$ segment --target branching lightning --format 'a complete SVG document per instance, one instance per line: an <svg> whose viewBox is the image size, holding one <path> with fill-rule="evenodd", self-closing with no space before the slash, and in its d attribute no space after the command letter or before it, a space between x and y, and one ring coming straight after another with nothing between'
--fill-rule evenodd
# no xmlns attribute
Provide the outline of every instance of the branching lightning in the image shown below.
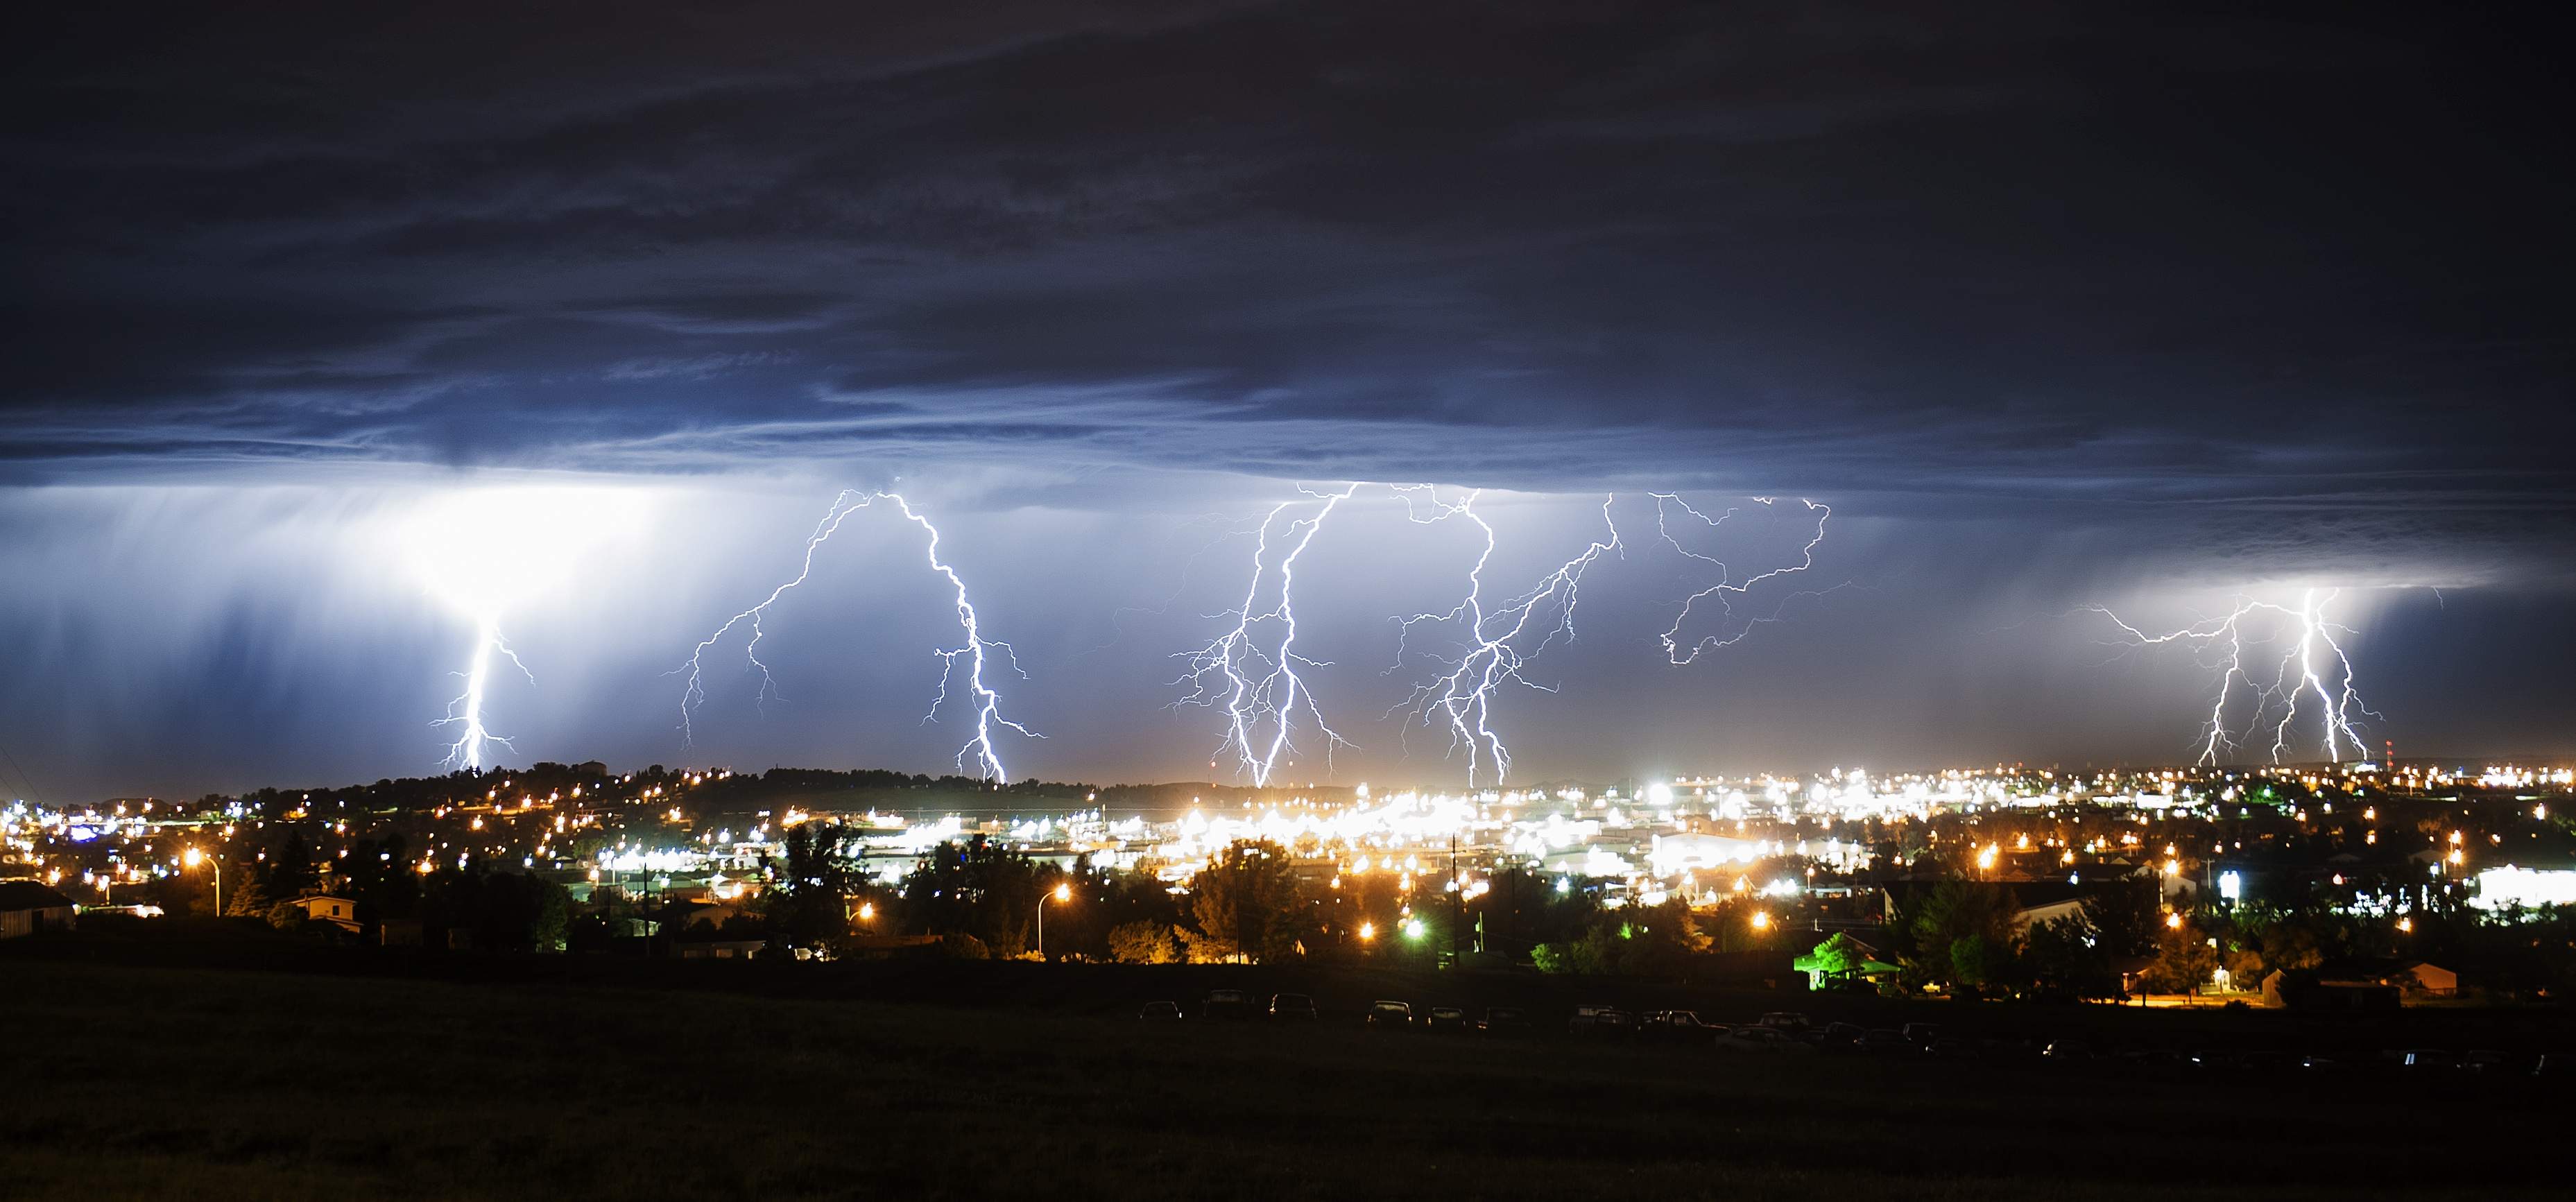
<svg viewBox="0 0 2576 1202"><path fill-rule="evenodd" d="M465 672L455 673L466 681L464 691L448 705L445 716L430 723L434 727L461 726L461 735L451 744L441 765L450 769L463 768L479 771L485 766L485 746L493 742L516 751L509 737L491 732L484 724L483 709L494 654L505 658L534 684L534 676L500 633L497 619L487 616L478 621L476 641Z"/></svg>
<svg viewBox="0 0 2576 1202"><path fill-rule="evenodd" d="M1217 754L1234 753L1239 769L1257 786L1267 785L1283 754L1295 753L1294 727L1301 715L1322 739L1328 763L1334 748L1353 746L1329 725L1298 669L1329 667L1329 662L1310 659L1294 649L1297 632L1293 595L1295 563L1336 508L1361 488L1357 482L1334 492L1299 489L1305 500L1286 500L1266 513L1257 529L1251 577L1241 604L1210 617L1233 620L1232 626L1202 648L1179 654L1187 669L1173 683L1189 690L1173 705L1221 708L1227 721ZM1290 509L1313 501L1312 514L1288 517ZM1274 526L1281 551L1275 564L1271 562Z"/></svg>
<svg viewBox="0 0 2576 1202"><path fill-rule="evenodd" d="M1001 713L999 693L987 682L990 652L999 651L1010 670L1025 679L1011 644L983 637L979 618L962 577L939 557L940 530L898 493L843 490L807 539L799 572L753 606L732 616L694 647L689 660L671 674L686 674L680 707L684 739L693 737L692 721L695 710L704 703L703 672L705 655L735 629L747 627L751 635L743 647L747 665L761 672L760 704L778 695L769 665L758 657L757 646L765 634L762 622L770 607L811 576L816 551L855 513L881 501L889 502L927 535L926 562L950 584L965 645L933 652L943 661L940 682L923 723L935 720L957 686L964 688L974 717L974 734L959 747L954 760L962 772L971 754L978 776L1000 783L1009 779L993 739L996 726L1033 738L1045 737Z"/></svg>
<svg viewBox="0 0 2576 1202"><path fill-rule="evenodd" d="M2309 588L2295 607L2238 597L2229 613L2174 630L2150 635L2101 605L2084 607L2109 619L2121 631L2120 645L2139 649L2178 643L2202 650L2219 670L2219 686L2197 736L2199 764L2211 765L2261 739L2269 721L2269 760L2278 765L2290 754L2304 699L2313 701L2325 759L2340 763L2347 743L2355 758L2368 758L2356 716L2380 719L2358 696L2352 662L2338 637L2357 633L2328 619L2326 610L2341 590ZM2265 619L2286 629L2288 646L2264 659L2282 631L2248 629L2250 623ZM2242 729L2230 726L2230 714L2251 705Z"/></svg>
<svg viewBox="0 0 2576 1202"><path fill-rule="evenodd" d="M1496 782L1507 777L1511 762L1509 748L1492 726L1492 696L1506 684L1518 684L1547 693L1555 688L1526 679L1524 671L1531 659L1559 640L1573 640L1581 579L1595 561L1624 547L1611 513L1613 497L1603 500L1602 515L1607 534L1518 594L1489 607L1484 595L1484 574L1498 543L1493 527L1471 509L1477 494L1453 504L1435 502L1433 521L1461 516L1481 529L1485 544L1468 576L1466 591L1459 604L1447 612L1426 612L1399 619L1398 665L1402 664L1404 637L1417 625L1450 626L1459 632L1461 652L1454 657L1437 657L1448 669L1420 687L1398 710L1409 710L1425 727L1444 722L1451 734L1450 755L1465 750L1469 786L1474 787L1479 763L1489 764Z"/></svg>
<svg viewBox="0 0 2576 1202"><path fill-rule="evenodd" d="M1734 646L1759 626L1781 620L1781 611L1793 600L1816 597L1833 590L1809 590L1788 594L1767 614L1739 622L1730 593L1735 600L1747 599L1757 585L1813 568L1815 550L1824 540L1832 511L1828 505L1800 499L1807 512L1816 515L1815 533L1802 547L1800 563L1753 575L1739 583L1732 580L1733 571L1721 559L1686 548L1670 530L1669 511L1676 507L1715 531L1740 510L1732 507L1713 519L1674 494L1651 494L1656 502L1657 529L1662 541L1684 556L1715 566L1720 574L1718 581L1686 598L1661 640L1670 663L1683 666L1694 662L1702 653ZM1714 598L1721 612L1721 633L1702 637L1685 649L1681 642L1681 631L1700 602ZM1753 498L1767 509L1775 504L1776 498Z"/></svg>

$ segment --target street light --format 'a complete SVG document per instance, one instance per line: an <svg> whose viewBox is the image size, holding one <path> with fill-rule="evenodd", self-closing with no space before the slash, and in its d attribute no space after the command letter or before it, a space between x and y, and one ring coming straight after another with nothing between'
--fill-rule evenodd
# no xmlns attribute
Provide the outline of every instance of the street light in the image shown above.
<svg viewBox="0 0 2576 1202"><path fill-rule="evenodd" d="M213 870L215 911L219 918L223 912L220 861L219 857L209 857L198 848L190 847L183 853L183 861L186 867L194 868L201 862L211 862Z"/></svg>
<svg viewBox="0 0 2576 1202"><path fill-rule="evenodd" d="M1071 896L1069 884L1060 882L1051 892L1041 895L1036 906L1037 938L1037 950L1042 962L1044 959L1044 908L1049 899L1061 903L1069 901Z"/></svg>

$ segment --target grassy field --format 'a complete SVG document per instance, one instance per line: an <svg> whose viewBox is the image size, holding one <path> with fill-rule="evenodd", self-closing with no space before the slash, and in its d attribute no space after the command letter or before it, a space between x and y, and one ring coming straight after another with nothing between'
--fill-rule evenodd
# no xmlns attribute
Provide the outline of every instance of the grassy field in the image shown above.
<svg viewBox="0 0 2576 1202"><path fill-rule="evenodd" d="M8 1089L0 1092L0 1198L936 1197L1815 1197L1829 1192L1894 1198L2333 1197L2398 1189L2423 1196L2563 1196L2562 1107L2526 1081L2423 1086L2386 1077L2280 1081L1829 1058L1729 1059L1700 1051L1367 1033L1339 1023L1301 1029L1197 1023L1149 1029L1112 1011L914 1005L521 981L486 983L11 957L0 962Z"/></svg>

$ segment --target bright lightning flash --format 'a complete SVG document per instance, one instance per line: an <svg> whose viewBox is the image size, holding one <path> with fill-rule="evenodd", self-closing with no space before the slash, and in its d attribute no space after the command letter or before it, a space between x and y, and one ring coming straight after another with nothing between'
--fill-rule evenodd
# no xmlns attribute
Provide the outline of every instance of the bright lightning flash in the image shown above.
<svg viewBox="0 0 2576 1202"><path fill-rule="evenodd" d="M1662 541L1684 556L1717 567L1719 580L1687 598L1661 639L1670 664L1689 665L1704 652L1726 649L1748 636L1756 627L1781 620L1781 611L1793 600L1817 597L1834 590L1807 590L1787 595L1766 615L1739 620L1732 601L1746 599L1757 586L1778 578L1807 571L1813 566L1815 548L1823 542L1832 508L1803 498L1799 503L1816 518L1815 534L1802 547L1800 563L1752 575L1739 583L1732 580L1732 571L1723 560L1686 548L1670 529L1670 510L1677 508L1715 531L1740 510L1732 507L1713 519L1674 494L1652 494L1656 503L1657 528ZM1680 633L1701 601L1714 599L1720 611L1720 633L1704 636L1685 649ZM1775 506L1775 498L1753 498L1767 510Z"/></svg>
<svg viewBox="0 0 2576 1202"><path fill-rule="evenodd" d="M2368 758L2356 716L2381 718L2363 703L2354 686L2354 665L2338 637L2357 633L2328 619L2327 609L2341 590L2309 588L2295 607L2238 597L2228 613L2175 630L2150 635L2101 605L2084 607L2109 619L2121 631L2120 645L2138 649L2179 643L2197 648L2219 668L2219 685L2197 739L2199 764L2213 765L2259 738L2267 719L2270 723L2269 761L2279 765L2290 753L2304 698L2313 701L2324 757L2339 763L2348 743L2355 759ZM2247 710L2252 709L2241 730L2230 726L2230 712Z"/></svg>
<svg viewBox="0 0 2576 1202"><path fill-rule="evenodd" d="M495 657L505 658L533 683L534 677L500 632L502 616L559 589L570 575L585 549L611 535L632 532L642 511L641 496L634 490L536 486L470 489L445 494L411 514L397 538L412 571L435 597L473 622L475 636L465 669L459 672L465 687L432 726L457 730L442 764L479 771L487 765L490 745L516 748L486 725L484 711Z"/></svg>
<svg viewBox="0 0 2576 1202"><path fill-rule="evenodd" d="M994 743L995 728L1004 728L1035 739L1042 735L1001 714L999 693L987 682L988 654L998 650L1009 669L1025 678L1011 644L982 636L980 621L962 577L939 557L940 531L899 493L843 490L805 543L799 572L754 606L732 616L694 647L689 660L673 673L687 675L680 706L684 739L693 736L692 721L695 710L704 703L703 672L705 655L738 627L750 630L743 652L749 666L761 672L760 704L778 695L769 665L759 657L757 646L766 633L761 622L773 604L810 577L816 550L833 536L851 515L882 500L891 504L927 535L926 562L951 585L958 620L965 637L963 647L935 650L943 665L938 688L923 723L933 721L952 696L952 687L962 687L974 717L974 734L961 745L954 760L963 772L971 755L980 778L1006 783L1009 775Z"/></svg>
<svg viewBox="0 0 2576 1202"><path fill-rule="evenodd" d="M1175 656L1186 661L1186 671L1172 683L1189 690L1173 707L1196 705L1221 709L1226 719L1218 754L1234 753L1240 771L1257 786L1267 785L1283 754L1295 753L1293 727L1301 714L1323 740L1328 761L1333 748L1352 746L1328 724L1298 669L1330 666L1297 652L1293 593L1295 564L1333 511L1362 486L1355 483L1334 492L1300 489L1304 499L1285 501L1266 512L1257 528L1251 578L1241 604L1212 616L1234 624L1204 647ZM1312 502L1312 514L1289 516L1290 509ZM1273 564L1274 527L1279 555Z"/></svg>
<svg viewBox="0 0 2576 1202"><path fill-rule="evenodd" d="M1451 734L1451 754L1465 750L1469 787L1474 787L1479 762L1490 764L1496 782L1507 777L1512 759L1507 745L1492 726L1492 695L1504 685L1516 683L1548 693L1555 688L1528 680L1523 674L1529 660L1559 640L1572 641L1581 580L1591 565L1607 553L1624 549L1610 509L1614 497L1603 500L1602 517L1608 532L1526 590L1489 607L1484 595L1484 574L1498 543L1493 527L1472 509L1476 494L1470 493L1463 501L1441 507L1433 520L1461 516L1481 529L1485 544L1468 576L1466 594L1453 610L1398 619L1399 630L1408 634L1415 625L1451 626L1459 632L1462 650L1454 658L1438 657L1448 670L1421 686L1399 709L1409 709L1425 727L1444 722ZM1398 663L1402 663L1403 643L1399 636Z"/></svg>

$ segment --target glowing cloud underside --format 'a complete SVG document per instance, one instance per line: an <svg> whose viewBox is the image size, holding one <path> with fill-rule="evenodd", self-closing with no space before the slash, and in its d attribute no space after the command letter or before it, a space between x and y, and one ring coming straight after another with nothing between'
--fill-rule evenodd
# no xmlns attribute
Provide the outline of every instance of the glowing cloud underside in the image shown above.
<svg viewBox="0 0 2576 1202"><path fill-rule="evenodd" d="M672 673L686 675L679 709L684 742L693 738L693 715L704 702L705 656L738 628L750 631L743 652L748 666L762 674L756 703L763 706L778 695L770 665L759 657L758 646L767 633L762 623L772 606L811 576L816 551L837 532L850 516L884 500L927 535L926 557L929 567L951 585L957 617L965 638L963 647L935 650L943 665L939 685L923 723L935 720L956 689L963 688L974 723L974 734L960 746L954 761L963 772L971 755L980 778L1007 783L1008 773L993 740L996 728L1004 728L1034 739L1044 736L1001 714L999 693L988 682L989 652L999 651L1009 669L1025 679L1010 643L985 638L963 577L939 557L940 531L898 493L843 490L805 542L799 571L757 604L730 617L692 650L690 658Z"/></svg>
<svg viewBox="0 0 2576 1202"><path fill-rule="evenodd" d="M2085 608L2106 617L2120 630L2119 646L2141 649L2170 645L2192 646L2218 673L2218 685L2196 740L2199 764L2213 765L2263 739L2269 725L2268 758L2277 765L2290 755L2304 706L2325 760L2340 763L2348 746L2355 760L2369 757L2355 715L2378 719L2356 693L2353 664L2339 638L2358 633L2329 619L2326 610L2341 590L2309 588L2295 607L2239 597L2228 613L2175 630L2149 634L2100 605ZM2231 725L2230 714L2244 714L2242 727Z"/></svg>
<svg viewBox="0 0 2576 1202"><path fill-rule="evenodd" d="M471 622L475 631L465 668L457 673L465 685L432 727L456 729L458 736L447 745L443 766L479 770L486 766L491 744L515 748L510 739L489 729L484 711L496 657L505 659L533 683L534 677L501 633L502 616L554 594L570 579L583 553L607 538L634 530L643 502L634 490L575 487L502 487L446 493L411 513L396 537L411 571L435 597Z"/></svg>

